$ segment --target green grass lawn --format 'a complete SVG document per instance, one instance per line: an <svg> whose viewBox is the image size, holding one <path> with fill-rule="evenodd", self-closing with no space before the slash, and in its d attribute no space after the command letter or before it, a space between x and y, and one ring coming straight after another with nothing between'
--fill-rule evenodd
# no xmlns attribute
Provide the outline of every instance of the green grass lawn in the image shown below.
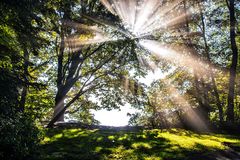
<svg viewBox="0 0 240 160"><path fill-rule="evenodd" d="M153 160L189 160L187 159L196 160L207 160L214 159L215 156L222 156L218 154L224 153L230 149L229 146L234 146L236 149L240 147L240 138L228 135L214 134L198 134L189 131L176 129L160 131L161 130L148 130L135 132L127 131L101 130L73 129L52 129L47 131L44 139L41 143L41 148L39 151L39 159L50 160L84 160L88 159L99 160Z"/></svg>

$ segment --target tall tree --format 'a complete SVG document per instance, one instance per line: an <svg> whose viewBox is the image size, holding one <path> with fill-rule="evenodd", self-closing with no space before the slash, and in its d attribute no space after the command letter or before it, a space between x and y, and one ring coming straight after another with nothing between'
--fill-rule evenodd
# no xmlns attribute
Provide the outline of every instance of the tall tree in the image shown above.
<svg viewBox="0 0 240 160"><path fill-rule="evenodd" d="M80 16L74 10L70 10L78 3L63 3L61 9L62 16L59 33L60 43L57 43L57 55L58 59L57 64L57 91L55 101L54 114L52 119L48 125L50 128L56 121L64 121L64 112L79 99L84 97L84 95L89 94L95 90L99 89L101 87L110 87L110 81L115 81L119 78L119 74L124 68L128 61L128 66L135 66L129 62L137 60L135 54L131 54L134 42L128 39L98 44L87 45L85 46L78 42L83 38L94 36L90 28L92 21ZM81 15L93 14L93 11L97 11L98 16L102 15L113 20L115 18L107 15L105 10L101 10L101 5L92 1L88 1L88 3L81 2L80 5L83 6L80 10ZM78 29L78 26L84 25L90 27ZM76 41L71 41L71 38L75 38Z"/></svg>
<svg viewBox="0 0 240 160"><path fill-rule="evenodd" d="M205 53L204 56L205 56L208 63L211 64L210 54L209 47L207 40L206 33L206 28L205 19L203 11L203 5L204 1L202 0L198 3L200 9L201 25L202 25L201 28L202 33L203 37L205 50L204 53ZM209 68L210 78L211 80L213 91L215 97L217 108L218 106L219 114L219 118L220 124L224 121L223 116L223 109L220 99L217 87L216 82L214 75L213 69L210 66Z"/></svg>
<svg viewBox="0 0 240 160"><path fill-rule="evenodd" d="M35 148L38 141L38 130L34 123L35 119L30 112L26 111L25 105L27 93L29 86L35 86L39 82L32 78L28 71L30 67L34 68L37 63L31 63L29 57L37 54L39 50L45 47L48 42L40 35L47 29L42 26L46 26L42 18L45 17L45 7L43 1L35 0L17 0L13 1L3 0L0 3L0 14L2 15L0 18L0 69L0 91L1 89L0 98L0 136L2 137L0 140L0 159L26 159L32 152Z"/></svg>
<svg viewBox="0 0 240 160"><path fill-rule="evenodd" d="M198 72L198 69L194 67L193 70L193 75L195 91L195 95L197 102L198 100L199 107L199 111L201 111L197 114L202 114L202 118L207 121L209 121L209 114L211 106L209 104L209 93L208 95L209 90L207 87L207 85L203 78L204 76ZM188 36L185 41L191 49L191 54L195 56L195 57L199 57L195 61L200 60L201 62L201 56L199 56L197 50L192 41ZM187 33L190 33L191 31L190 22L187 16L186 18L186 22L185 29ZM187 2L188 1L184 0L183 3L184 12L187 13ZM192 2L190 0L189 6Z"/></svg>
<svg viewBox="0 0 240 160"><path fill-rule="evenodd" d="M226 0L230 15L230 37L231 43L232 57L230 70L229 85L228 98L227 117L227 121L232 122L234 122L234 105L235 87L235 82L237 73L238 57L238 50L236 42L236 25L237 23L235 15L235 0Z"/></svg>

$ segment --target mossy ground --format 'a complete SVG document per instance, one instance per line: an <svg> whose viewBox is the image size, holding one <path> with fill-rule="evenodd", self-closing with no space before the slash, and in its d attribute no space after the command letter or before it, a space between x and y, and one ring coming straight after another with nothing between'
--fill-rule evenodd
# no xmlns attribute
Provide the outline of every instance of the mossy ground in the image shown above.
<svg viewBox="0 0 240 160"><path fill-rule="evenodd" d="M177 129L165 130L148 130L132 132L128 131L100 130L74 129L52 129L47 131L44 139L41 143L41 148L39 151L39 159L50 160L85 160L89 159L98 160L147 160L193 160L204 160L214 158L215 153L225 152L229 149L229 145L238 148L240 147L240 138L235 136L219 134L199 134L189 131Z"/></svg>

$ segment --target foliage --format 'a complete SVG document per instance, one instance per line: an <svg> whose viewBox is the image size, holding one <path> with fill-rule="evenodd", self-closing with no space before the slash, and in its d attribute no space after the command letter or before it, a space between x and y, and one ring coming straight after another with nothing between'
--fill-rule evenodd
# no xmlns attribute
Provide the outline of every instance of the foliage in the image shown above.
<svg viewBox="0 0 240 160"><path fill-rule="evenodd" d="M40 139L40 131L36 124L36 115L33 114L32 108L25 107L25 102L26 94L30 88L38 89L42 86L35 76L36 75L29 73L33 70L36 72L37 60L31 62L31 57L36 57L43 47L47 45L48 41L40 35L47 27L43 28L44 20L43 22L44 8L41 2L37 0L29 1L4 1L6 0L0 2L0 11L1 15L0 22L0 45L1 49L0 54L0 111L0 132L1 136L0 141L0 159L28 159L31 154L36 150ZM41 115L40 109L37 114ZM33 105L29 104L33 109Z"/></svg>
<svg viewBox="0 0 240 160"><path fill-rule="evenodd" d="M19 93L17 89L20 87L20 81L16 75L12 73L10 68L1 68L0 82L0 86L1 90L0 97L1 102L0 105L0 137L1 135L0 142L0 159L25 159L35 151L39 143L40 139L40 134L39 130L35 125L34 120L30 114L28 114L19 111L18 105L19 101L18 102Z"/></svg>
<svg viewBox="0 0 240 160"><path fill-rule="evenodd" d="M13 117L11 117L1 114L0 117L0 134L1 138L0 141L0 158L4 160L17 159L21 160L22 159L28 159L30 155L31 155L38 149L38 145L40 141L41 135L41 133L37 127L36 127L34 122L30 115L19 113L15 113Z"/></svg>
<svg viewBox="0 0 240 160"><path fill-rule="evenodd" d="M229 89L229 84L236 83L235 87L236 91L234 95L234 111L236 127L239 122L239 109L239 89L239 80L234 81L229 79L229 70L231 62L232 53L230 41L229 12L226 1L204 0L199 1L184 1L187 8L193 6L198 9L199 9L198 14L194 14L192 17L188 17L188 21L182 26L180 26L176 32L184 32L195 33L200 32L200 36L180 37L175 36L176 33L170 29L170 38L161 38L157 41L166 41L174 46L180 44L184 43L188 48L192 48L192 55L195 57L188 63L193 63L195 67L202 62L206 65L195 68L193 66L191 71L188 70L187 64L183 64L186 66L179 66L171 62L166 65L159 64L158 64L161 69L167 76L152 83L145 91L149 99L141 113L133 114L132 121L138 122L138 125L146 125L151 127L153 126L153 122L163 124L162 119L171 119L169 114L161 114L167 110L170 111L189 108L197 108L205 110L208 120L218 126L223 125L227 120L227 116ZM238 14L239 16L239 2L235 2L236 22L237 20L236 32L238 31L239 21ZM184 55L185 59L188 59L187 54L179 50L178 52ZM176 97L181 97L182 103ZM171 69L164 69L168 65ZM164 33L168 36L168 30ZM236 40L238 40L240 36L236 36ZM239 71L237 71L237 77L239 77ZM238 49L239 51L239 43L237 43ZM206 72L201 72L202 70L206 70ZM179 5L180 8L185 6Z"/></svg>
<svg viewBox="0 0 240 160"><path fill-rule="evenodd" d="M192 8L198 10L193 15L179 18L184 20L178 25L168 28L164 32L157 32L148 37L130 37L123 33L125 30L119 17L110 13L98 0L1 0L0 5L0 135L0 159L27 159L36 149L41 133L37 126L43 126L50 121L51 127L58 119L57 115L64 116L64 111L69 120L77 120L86 124L99 124L90 111L104 108L109 110L120 108L128 103L140 111L131 115L130 124L155 128L167 128L163 125L167 120L173 124L177 123L176 116L195 113L192 119L184 119L189 122L196 122L194 118L200 115L193 112L197 110L203 111L204 124L213 123L220 128L228 120L227 127L240 124L240 100L239 61L231 71L231 64L238 60L233 56L240 48L239 28L240 3L236 1L229 7L226 2L234 2L233 0L198 0L182 1L174 8L175 14L167 13L163 19L170 19L177 14ZM48 134L60 133L48 137L43 142L47 148L43 150L43 159L61 159L62 157L86 159L90 158L111 159L172 159L195 158L189 154L208 152L205 158L211 156L210 151L227 149L224 143L239 143L239 140L234 140L224 135L201 135L181 130L162 133L158 130L139 132L123 132L79 130L49 130ZM171 61L155 56L149 51L138 47L140 40L146 38L153 39L175 49L182 45L187 47L182 51L178 50L181 55L183 61L188 60L183 66L179 66L176 60ZM155 63L157 68L166 76L160 80L156 80L148 86L139 81L152 69L149 61ZM94 29L114 37L114 41L84 45L78 43L95 37ZM61 114L55 113L58 107L61 103ZM67 143L77 147L71 151L67 147L73 149ZM171 0L164 0L162 4L168 4ZM53 155L47 155L47 150L52 151ZM232 49L234 39L237 45ZM55 149L64 150L58 153ZM237 32L234 37L232 31ZM191 68L188 63L194 64ZM232 26L235 21L237 26ZM235 18L231 13L235 12ZM197 67L201 63L205 64ZM75 140L80 140L77 144Z"/></svg>

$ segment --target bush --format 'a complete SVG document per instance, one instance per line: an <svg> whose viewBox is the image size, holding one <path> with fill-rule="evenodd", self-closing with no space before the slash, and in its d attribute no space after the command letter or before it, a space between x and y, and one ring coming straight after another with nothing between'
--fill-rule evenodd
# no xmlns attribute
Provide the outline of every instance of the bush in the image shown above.
<svg viewBox="0 0 240 160"><path fill-rule="evenodd" d="M0 159L5 160L13 160L29 159L29 158L33 152L34 151L35 151L40 139L40 134L39 129L35 126L33 121L29 115L27 115L17 112L14 117L9 117L2 115L0 115L0 138L1 136L0 143Z"/></svg>
<svg viewBox="0 0 240 160"><path fill-rule="evenodd" d="M25 115L22 113L18 113L13 117L8 117L4 116L4 115L0 116L0 138L1 136L0 143L0 159L16 160L27 159L28 159L31 154L35 151L39 142L41 135L38 128L35 126L33 121L29 115Z"/></svg>
<svg viewBox="0 0 240 160"><path fill-rule="evenodd" d="M40 139L40 133L34 122L33 115L25 113L19 109L19 89L21 86L21 82L14 72L9 68L3 68L2 69L0 65L0 123L0 160L18 160L25 159L23 160L29 159L30 155L35 151Z"/></svg>

